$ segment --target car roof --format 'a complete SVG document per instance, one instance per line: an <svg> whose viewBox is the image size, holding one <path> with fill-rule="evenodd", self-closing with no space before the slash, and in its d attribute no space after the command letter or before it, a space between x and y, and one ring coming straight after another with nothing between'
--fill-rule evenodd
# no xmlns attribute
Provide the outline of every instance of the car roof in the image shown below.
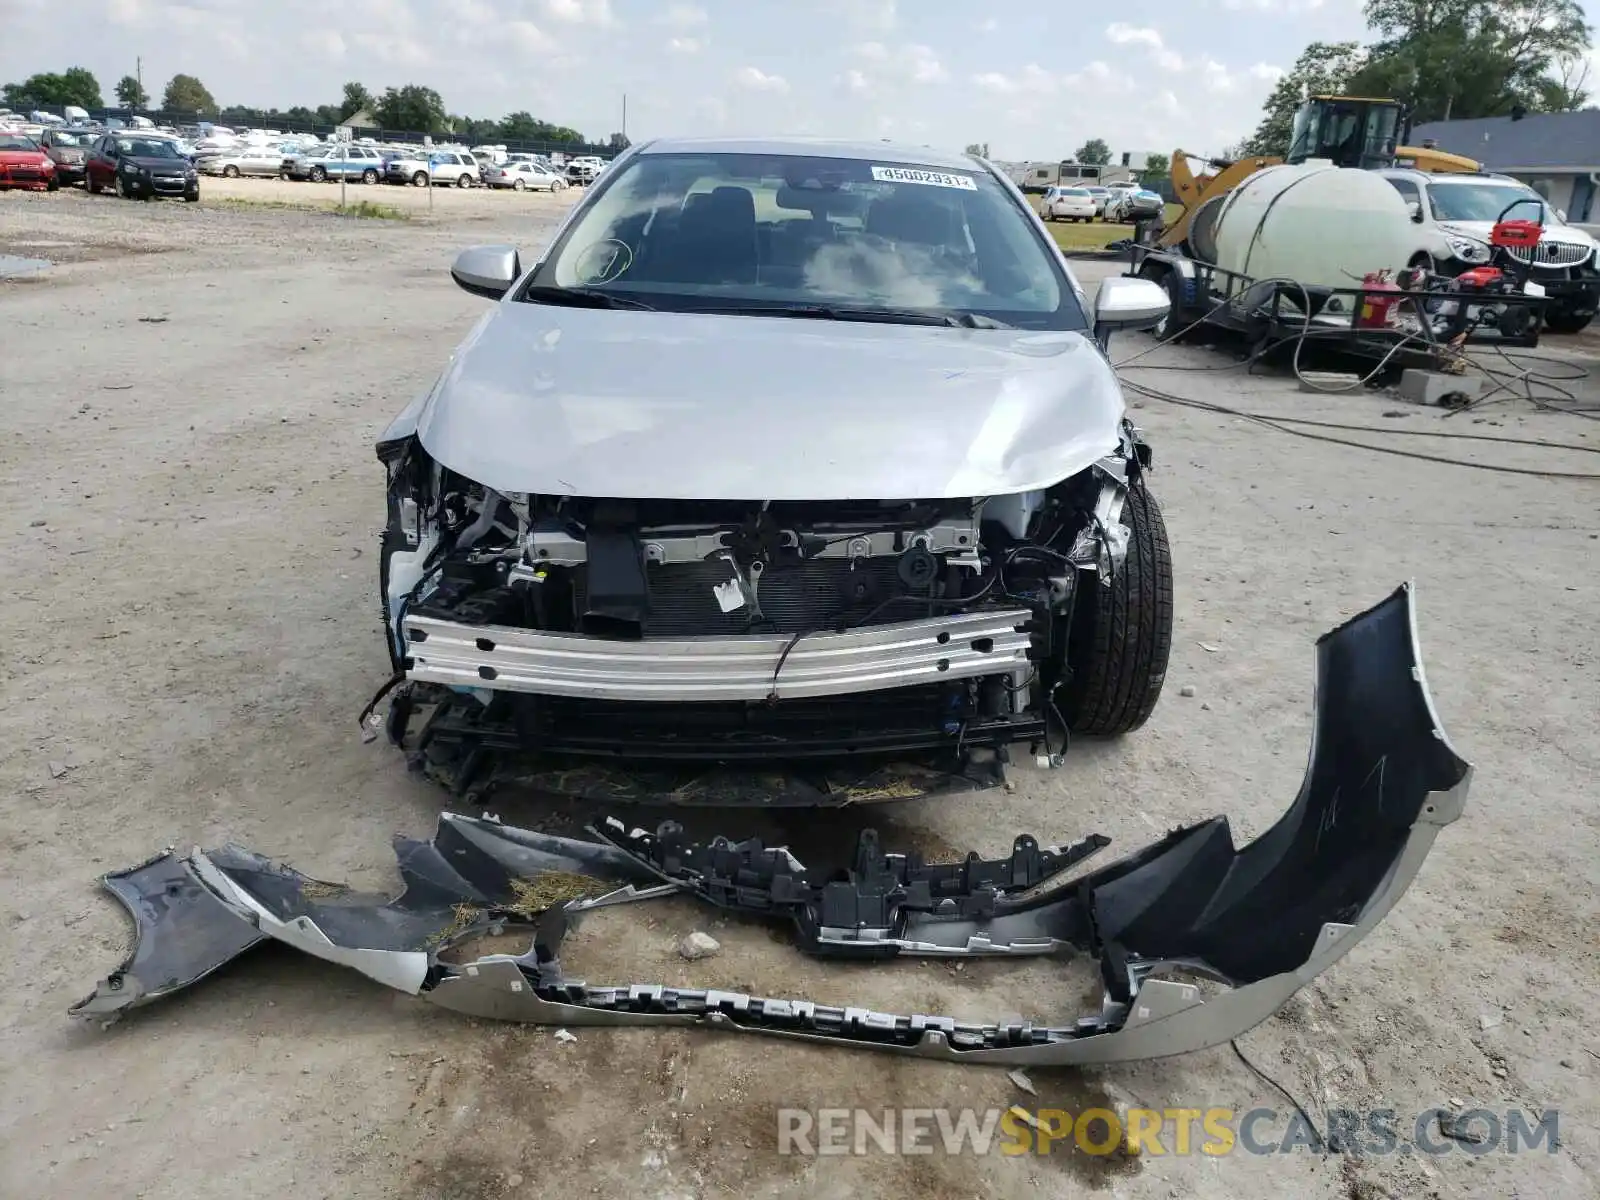
<svg viewBox="0 0 1600 1200"><path fill-rule="evenodd" d="M1480 173L1456 172L1427 172L1412 168L1383 168L1378 173L1384 177L1409 179L1424 183L1438 183L1467 182L1526 187L1522 181L1507 175L1486 172Z"/></svg>
<svg viewBox="0 0 1600 1200"><path fill-rule="evenodd" d="M926 146L916 146L900 143L793 137L766 138L661 138L641 147L641 154L721 153L730 154L779 154L812 157L842 158L891 164L911 164L970 170L979 165L976 160L966 155Z"/></svg>

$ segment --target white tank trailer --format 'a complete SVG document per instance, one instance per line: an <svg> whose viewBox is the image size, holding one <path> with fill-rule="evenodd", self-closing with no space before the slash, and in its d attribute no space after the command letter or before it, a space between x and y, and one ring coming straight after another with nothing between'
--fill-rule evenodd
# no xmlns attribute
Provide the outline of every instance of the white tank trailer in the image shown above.
<svg viewBox="0 0 1600 1200"><path fill-rule="evenodd" d="M1224 270L1254 280L1274 278L1294 280L1313 288L1348 288L1359 285L1366 272L1402 269L1421 249L1422 237L1401 194L1381 175L1338 167L1326 160L1311 160L1300 164L1275 166L1252 175L1216 202L1215 213L1190 235L1197 256Z"/></svg>

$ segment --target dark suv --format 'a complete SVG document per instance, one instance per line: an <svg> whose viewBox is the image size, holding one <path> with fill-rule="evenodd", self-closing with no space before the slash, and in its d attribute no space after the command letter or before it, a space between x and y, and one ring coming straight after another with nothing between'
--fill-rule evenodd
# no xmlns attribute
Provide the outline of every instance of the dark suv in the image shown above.
<svg viewBox="0 0 1600 1200"><path fill-rule="evenodd" d="M122 198L148 200L157 196L180 197L192 203L200 200L197 171L171 141L130 131L120 131L103 135L95 143L86 161L86 188L94 194L109 186Z"/></svg>

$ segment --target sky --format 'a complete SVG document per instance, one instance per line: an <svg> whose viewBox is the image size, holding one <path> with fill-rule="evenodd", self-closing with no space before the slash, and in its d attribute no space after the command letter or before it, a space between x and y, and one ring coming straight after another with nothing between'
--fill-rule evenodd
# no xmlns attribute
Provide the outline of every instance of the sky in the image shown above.
<svg viewBox="0 0 1600 1200"><path fill-rule="evenodd" d="M346 80L358 80L374 91L411 82L434 87L452 113L493 119L518 109L600 140L623 127L634 141L657 135L774 134L882 138L953 148L985 142L996 159L1063 159L1093 136L1122 151L1217 153L1254 129L1266 94L1309 41L1364 38L1359 0L1138 0L1110 5L1024 0L353 0L0 0L0 83L80 64L96 73L109 102L114 82L141 62L144 85L156 99L173 73L196 74L221 103L265 108L336 103Z"/></svg>

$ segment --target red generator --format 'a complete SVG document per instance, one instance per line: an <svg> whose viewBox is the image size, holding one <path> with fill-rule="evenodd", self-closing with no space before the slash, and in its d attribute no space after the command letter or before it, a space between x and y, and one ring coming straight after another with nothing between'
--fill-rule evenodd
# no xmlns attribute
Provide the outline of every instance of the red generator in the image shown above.
<svg viewBox="0 0 1600 1200"><path fill-rule="evenodd" d="M1354 325L1358 329L1382 329L1390 326L1394 309L1401 301L1404 294L1402 289L1390 279L1388 271L1368 272L1363 278L1363 293Z"/></svg>

